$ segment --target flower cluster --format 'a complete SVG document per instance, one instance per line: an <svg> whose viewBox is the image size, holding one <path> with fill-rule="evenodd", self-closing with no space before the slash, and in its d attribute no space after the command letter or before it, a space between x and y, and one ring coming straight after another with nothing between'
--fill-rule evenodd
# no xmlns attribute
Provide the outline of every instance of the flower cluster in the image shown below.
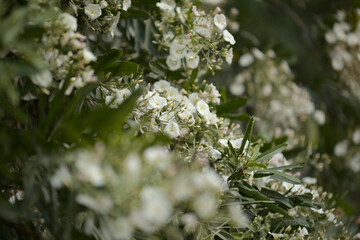
<svg viewBox="0 0 360 240"><path fill-rule="evenodd" d="M219 203L219 198L227 186L223 179L213 170L207 167L202 169L193 165L190 169L186 163L176 158L175 154L160 146L147 147L140 155L138 151L132 151L125 155L120 155L105 148L103 144L97 143L93 150L81 149L69 153L59 162L58 166L50 178L51 185L57 190L64 187L74 190L77 194L75 198L77 203L85 207L84 211L80 212L78 225L89 235L95 234L99 230L103 236L109 236L114 239L129 239L137 232L141 231L145 234L150 234L161 229L165 229L174 215L180 223L173 222L174 225L179 224L184 225L185 232L195 232L200 226L201 221L209 221L220 214ZM241 208L235 210L239 215L233 221L235 225L247 226L248 221L246 216L242 216ZM101 225L99 229L97 223Z"/></svg>
<svg viewBox="0 0 360 240"><path fill-rule="evenodd" d="M62 88L69 73L71 72L70 82L66 90L66 94L70 94L74 88L83 88L87 83L96 81L97 77L94 75L94 71L89 64L94 61L96 61L96 57L87 47L85 41L86 37L77 32L77 19L68 13L61 13L58 19L45 24L46 32L42 37L40 43L38 43L37 48L43 59L48 65L48 70L44 70L39 73L32 76L31 78L32 82L42 88Z"/></svg>
<svg viewBox="0 0 360 240"><path fill-rule="evenodd" d="M360 129L358 126L352 133L350 137L342 140L337 143L334 147L334 152L335 156L346 159L346 163L349 169L355 173L356 173L360 172L360 151L359 153L360 145Z"/></svg>
<svg viewBox="0 0 360 240"><path fill-rule="evenodd" d="M198 68L200 62L204 61L210 70L220 69L224 57L230 65L234 54L230 45L235 44L235 39L227 29L226 31L227 21L225 15L221 14L221 9L218 7L209 14L198 9L197 6L190 1L184 1L178 4L173 0L163 0L157 4L161 12L161 21L155 22L160 34L156 35L158 39L156 43L161 47L166 49L170 53L166 60L166 62L170 70L174 71L181 68L188 69L193 69ZM226 45L223 43L230 43Z"/></svg>
<svg viewBox="0 0 360 240"><path fill-rule="evenodd" d="M333 69L339 72L340 77L344 86L347 88L350 93L358 99L360 99L360 83L358 79L359 72L360 52L360 26L359 22L360 10L356 8L355 15L357 16L350 16L344 10L339 10L336 15L336 21L331 29L325 33L325 38L329 46L329 53ZM352 21L352 18L356 19L356 21ZM353 22L355 22L355 26L352 26Z"/></svg>
<svg viewBox="0 0 360 240"><path fill-rule="evenodd" d="M77 15L80 14L85 16L87 21L88 26L93 30L96 30L110 34L112 39L118 32L117 26L119 22L121 14L121 10L126 12L131 6L131 0L110 0L92 1L76 0L72 0L71 5Z"/></svg>
<svg viewBox="0 0 360 240"><path fill-rule="evenodd" d="M325 123L325 114L320 110L316 110L309 93L306 89L299 86L293 81L293 75L286 61L278 62L273 51L269 51L265 54L254 47L250 52L242 55L239 59L240 66L243 67L243 71L236 76L229 88L230 92L236 96L245 96L249 98L249 104L251 107L254 115L260 118L259 125L260 131L266 139L276 138L285 135L291 138L300 137L300 129L308 119L313 119L321 125Z"/></svg>
<svg viewBox="0 0 360 240"><path fill-rule="evenodd" d="M153 84L152 89L143 94L137 101L137 106L133 112L134 120L140 124L142 132L151 132L155 133L159 132L163 133L171 138L183 137L188 134L192 127L201 125L217 127L220 120L209 105L210 103L216 104L220 103L219 92L213 84L205 84L202 92L201 88L198 92L187 93L184 89L179 90L166 80L159 80ZM120 106L123 101L131 95L131 91L127 88L121 89L113 89L109 90L104 88L99 89L104 94L105 102L112 108L116 108Z"/></svg>

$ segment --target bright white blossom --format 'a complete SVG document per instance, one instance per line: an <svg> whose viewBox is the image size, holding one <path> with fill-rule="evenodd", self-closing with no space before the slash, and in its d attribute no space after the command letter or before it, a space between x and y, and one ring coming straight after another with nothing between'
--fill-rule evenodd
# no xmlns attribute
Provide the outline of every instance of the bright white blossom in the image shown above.
<svg viewBox="0 0 360 240"><path fill-rule="evenodd" d="M94 20L101 16L102 13L101 8L99 4L91 4L91 3L86 5L84 11L87 16L92 20Z"/></svg>
<svg viewBox="0 0 360 240"><path fill-rule="evenodd" d="M32 82L40 87L46 88L50 87L53 81L53 78L51 72L48 70L44 70L39 73L32 76L31 77Z"/></svg>
<svg viewBox="0 0 360 240"><path fill-rule="evenodd" d="M221 14L216 14L214 17L214 24L221 30L225 29L227 25L226 23L226 19L225 15Z"/></svg>
<svg viewBox="0 0 360 240"><path fill-rule="evenodd" d="M236 42L233 36L228 30L224 30L223 32L223 36L224 40L228 42L232 45L234 45Z"/></svg>
<svg viewBox="0 0 360 240"><path fill-rule="evenodd" d="M171 122L167 124L164 130L164 133L171 138L175 138L179 136L180 134L180 132L179 127L177 123L173 121L171 121Z"/></svg>

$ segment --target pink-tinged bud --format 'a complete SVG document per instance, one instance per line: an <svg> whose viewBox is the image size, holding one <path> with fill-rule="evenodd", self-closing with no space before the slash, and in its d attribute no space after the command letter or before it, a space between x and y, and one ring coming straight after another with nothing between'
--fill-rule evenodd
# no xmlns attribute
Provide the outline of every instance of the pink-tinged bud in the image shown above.
<svg viewBox="0 0 360 240"><path fill-rule="evenodd" d="M186 38L190 38L192 35L192 33L189 33L185 35Z"/></svg>
<svg viewBox="0 0 360 240"><path fill-rule="evenodd" d="M192 6L192 11L195 15L196 16L200 16L200 13L198 11L196 6Z"/></svg>
<svg viewBox="0 0 360 240"><path fill-rule="evenodd" d="M216 14L220 12L221 10L221 8L220 7L216 7L215 12L214 10L214 14Z"/></svg>
<svg viewBox="0 0 360 240"><path fill-rule="evenodd" d="M150 91L151 85L149 82L147 86L147 91Z"/></svg>
<svg viewBox="0 0 360 240"><path fill-rule="evenodd" d="M203 151L204 147L203 146L199 146L197 149L198 152Z"/></svg>

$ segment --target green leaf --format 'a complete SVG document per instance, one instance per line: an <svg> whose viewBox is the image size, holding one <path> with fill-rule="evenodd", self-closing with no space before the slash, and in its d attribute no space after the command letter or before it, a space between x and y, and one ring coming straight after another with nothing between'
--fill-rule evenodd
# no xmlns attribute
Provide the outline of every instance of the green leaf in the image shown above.
<svg viewBox="0 0 360 240"><path fill-rule="evenodd" d="M137 74L138 72L138 66L136 63L128 61L123 61L125 62L120 62L114 63L111 67L111 69L114 71L111 71L113 76L121 76L133 74Z"/></svg>
<svg viewBox="0 0 360 240"><path fill-rule="evenodd" d="M305 164L306 163L298 163L296 164L292 164L284 166L273 168L270 169L274 170L281 170L292 169L303 168Z"/></svg>
<svg viewBox="0 0 360 240"><path fill-rule="evenodd" d="M304 193L306 194L298 195L293 195L288 198L293 202L295 206L305 206L309 207L316 208L319 206L315 204L312 201L313 195L310 193Z"/></svg>
<svg viewBox="0 0 360 240"><path fill-rule="evenodd" d="M268 167L264 164L255 162L251 162L246 166L251 167L257 167L266 169Z"/></svg>
<svg viewBox="0 0 360 240"><path fill-rule="evenodd" d="M254 119L255 118L251 117L250 121L247 127L246 132L242 141L242 143L239 151L240 151L241 154L243 152L247 141L249 141L249 146L250 148L252 134L253 130L254 123Z"/></svg>
<svg viewBox="0 0 360 240"><path fill-rule="evenodd" d="M247 99L243 98L238 98L229 102L219 105L216 106L216 110L218 114L228 113L232 111L234 111L241 107L245 105L247 101Z"/></svg>
<svg viewBox="0 0 360 240"><path fill-rule="evenodd" d="M149 62L149 66L152 72L156 74L161 77L162 77L166 75L165 71L161 69L161 66L156 62Z"/></svg>
<svg viewBox="0 0 360 240"><path fill-rule="evenodd" d="M270 189L264 188L261 189L261 193L262 193L268 197L269 197L275 201L280 203L284 205L289 208L293 208L294 207L292 203L288 198L276 191Z"/></svg>
<svg viewBox="0 0 360 240"><path fill-rule="evenodd" d="M294 184L301 184L302 182L302 181L294 177L282 172L271 169L260 169L255 172L266 173L271 173L277 176L276 180L277 179L288 182Z"/></svg>
<svg viewBox="0 0 360 240"><path fill-rule="evenodd" d="M273 219L271 225L272 230L276 229L280 229L284 227L291 226L297 227L299 226L309 228L313 227L312 226L312 224L307 218L303 217L295 217L293 218L281 218Z"/></svg>
<svg viewBox="0 0 360 240"><path fill-rule="evenodd" d="M259 162L266 160L267 160L276 154L282 152L285 148L286 150L287 144L284 144L286 143L275 146L275 147L268 150L258 156L254 161Z"/></svg>
<svg viewBox="0 0 360 240"><path fill-rule="evenodd" d="M138 10L130 9L126 11L122 10L121 11L120 9L121 13L120 17L123 18L138 18L145 19L149 18L149 14L144 11L142 11Z"/></svg>
<svg viewBox="0 0 360 240"><path fill-rule="evenodd" d="M107 68L108 67L112 64L120 59L123 55L123 50L121 49L109 49L104 55L100 56L97 57L97 60L95 64L94 63L94 68L96 71L100 71Z"/></svg>
<svg viewBox="0 0 360 240"><path fill-rule="evenodd" d="M250 120L251 116L246 113L241 113L243 114L221 114L221 117L227 118L231 120L243 121L247 121Z"/></svg>
<svg viewBox="0 0 360 240"><path fill-rule="evenodd" d="M272 200L253 187L247 184L247 186L243 185L245 184L237 183L236 185L239 190L240 194L241 194L244 196L250 197L254 199L255 200L259 200L272 201Z"/></svg>

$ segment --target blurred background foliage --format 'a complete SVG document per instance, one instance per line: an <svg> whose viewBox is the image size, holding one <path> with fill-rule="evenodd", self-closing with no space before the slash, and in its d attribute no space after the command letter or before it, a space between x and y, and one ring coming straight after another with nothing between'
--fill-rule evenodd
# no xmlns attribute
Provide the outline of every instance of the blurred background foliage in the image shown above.
<svg viewBox="0 0 360 240"><path fill-rule="evenodd" d="M360 215L360 177L346 166L344 160L334 155L334 147L338 142L347 137L360 122L360 103L356 97L342 94L342 87L340 83L339 75L331 66L331 61L328 54L328 47L324 37L325 32L330 29L335 21L335 15L338 10L342 9L349 13L353 13L360 5L360 1L342 0L320 0L316 1L304 0L283 1L279 0L244 0L240 1L232 0L223 5L227 11L227 16L239 24L239 30L235 35L237 43L234 50L234 64L225 71L221 71L212 79L220 88L227 89L237 73L243 69L237 63L240 56L253 47L257 47L264 52L270 49L274 50L278 59L283 59L287 61L294 75L294 81L299 85L307 88L316 106L323 108L326 114L326 123L315 131L316 147L310 158L318 160L309 162L307 169L307 174L317 176L320 185L327 189L340 197L339 205L345 212L347 216ZM323 162L324 167L319 170L315 165ZM360 219L352 219L358 224Z"/></svg>

